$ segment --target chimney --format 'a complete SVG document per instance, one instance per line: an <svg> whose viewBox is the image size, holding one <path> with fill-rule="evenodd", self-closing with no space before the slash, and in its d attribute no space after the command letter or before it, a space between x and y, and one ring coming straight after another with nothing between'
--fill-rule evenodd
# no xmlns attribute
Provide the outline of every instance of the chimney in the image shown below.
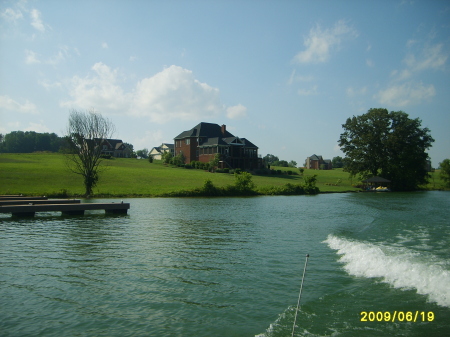
<svg viewBox="0 0 450 337"><path fill-rule="evenodd" d="M226 130L226 125L222 125L221 128L221 132L223 136L225 136Z"/></svg>

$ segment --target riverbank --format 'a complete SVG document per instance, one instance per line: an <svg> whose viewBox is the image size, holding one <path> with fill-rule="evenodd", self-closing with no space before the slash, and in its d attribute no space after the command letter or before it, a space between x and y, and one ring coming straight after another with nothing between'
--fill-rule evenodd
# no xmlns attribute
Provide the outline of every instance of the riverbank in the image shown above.
<svg viewBox="0 0 450 337"><path fill-rule="evenodd" d="M172 196L203 188L206 180L210 180L215 187L222 189L234 184L234 175L227 173L211 173L203 170L179 168L165 165L159 162L150 163L146 160L117 158L109 160L105 160L106 166L100 177L98 185L94 190L95 196L104 198L121 197L153 197ZM55 153L33 153L31 154L0 154L1 173L0 178L0 194L45 195L49 197L80 197L84 193L82 177L67 170L63 155ZM270 190L285 188L288 183L295 186L304 184L306 178L317 175L316 185L321 193L342 192L354 192L359 191L356 179L350 179L348 174L340 169L326 171L314 170L304 170L303 177L298 169L292 168L272 167L279 173L271 175L253 175L252 180L256 187L255 191L259 194L268 195ZM439 178L438 172L434 172L426 189L441 189L443 185Z"/></svg>

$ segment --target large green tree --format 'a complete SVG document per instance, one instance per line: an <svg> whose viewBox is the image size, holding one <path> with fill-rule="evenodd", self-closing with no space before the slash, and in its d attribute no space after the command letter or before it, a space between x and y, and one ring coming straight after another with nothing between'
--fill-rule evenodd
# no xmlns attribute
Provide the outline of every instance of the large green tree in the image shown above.
<svg viewBox="0 0 450 337"><path fill-rule="evenodd" d="M346 123L342 125L344 129L338 142L342 151L346 154L344 170L354 176L358 174L363 178L379 175L392 181L391 185L394 190L415 190L418 186L427 182L428 174L426 169L428 157L427 150L435 140L431 137L429 128L421 128L421 119L410 119L407 113L400 111L389 111L383 108L371 109L365 114L347 119Z"/></svg>

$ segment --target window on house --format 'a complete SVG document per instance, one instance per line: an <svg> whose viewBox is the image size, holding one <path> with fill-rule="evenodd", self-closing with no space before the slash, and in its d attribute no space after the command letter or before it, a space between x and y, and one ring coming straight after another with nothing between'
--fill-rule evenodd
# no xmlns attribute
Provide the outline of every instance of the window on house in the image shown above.
<svg viewBox="0 0 450 337"><path fill-rule="evenodd" d="M190 139L188 138L186 139L185 140L185 144L188 145L190 144Z"/></svg>

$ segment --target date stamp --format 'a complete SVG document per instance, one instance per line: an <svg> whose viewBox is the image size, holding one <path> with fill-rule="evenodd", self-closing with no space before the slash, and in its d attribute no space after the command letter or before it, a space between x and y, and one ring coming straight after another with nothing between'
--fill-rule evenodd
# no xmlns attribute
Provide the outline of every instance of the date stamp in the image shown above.
<svg viewBox="0 0 450 337"><path fill-rule="evenodd" d="M371 312L362 311L360 314L362 322L375 322L373 321L382 322L432 322L435 318L434 312L430 311L426 312L422 311L414 311L416 312L408 311L407 312L401 311L395 311L392 313L388 311L376 311L378 312L370 311Z"/></svg>

